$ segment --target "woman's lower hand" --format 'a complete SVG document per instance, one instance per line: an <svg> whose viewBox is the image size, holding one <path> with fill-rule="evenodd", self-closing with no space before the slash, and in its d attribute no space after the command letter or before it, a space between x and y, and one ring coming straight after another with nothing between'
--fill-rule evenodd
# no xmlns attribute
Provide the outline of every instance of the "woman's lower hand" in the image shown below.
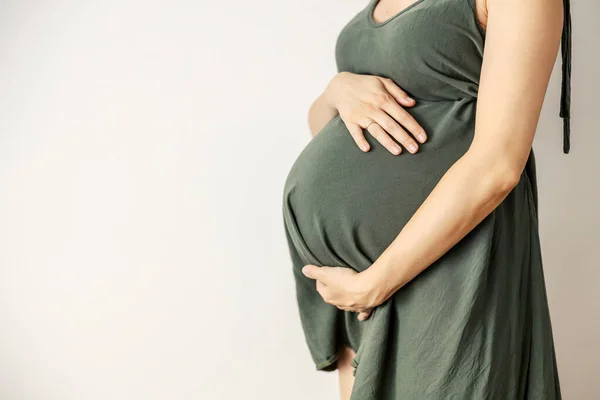
<svg viewBox="0 0 600 400"><path fill-rule="evenodd" d="M369 317L374 307L378 306L384 298L380 292L380 288L365 279L365 277L351 268L343 267L333 267L325 266L321 267L310 264L304 266L302 270L304 275L316 281L316 288L324 301L346 311L359 312L358 319L363 320Z"/></svg>
<svg viewBox="0 0 600 400"><path fill-rule="evenodd" d="M364 128L376 139L393 154L400 154L403 149L393 140L395 139L412 153L417 153L419 146L417 142L423 143L428 139L424 130L417 122L402 106L409 107L415 105L415 100L409 97L392 79L371 75L364 75L347 72L340 72L333 78L325 91L325 95L337 110L354 140L362 151L369 151L370 147L362 132Z"/></svg>

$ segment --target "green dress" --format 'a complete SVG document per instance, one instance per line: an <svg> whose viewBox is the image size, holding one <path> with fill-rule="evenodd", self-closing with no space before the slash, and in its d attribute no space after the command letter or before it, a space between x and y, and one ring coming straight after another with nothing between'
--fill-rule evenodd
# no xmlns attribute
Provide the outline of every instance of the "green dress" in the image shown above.
<svg viewBox="0 0 600 400"><path fill-rule="evenodd" d="M338 70L391 78L417 101L415 106L406 109L428 132L428 141L420 146L419 153L394 156L365 131L372 150L364 154L356 145L339 115L331 119L301 152L288 173L283 192L283 220L291 257L301 322L308 347L317 370L336 370L336 354L343 345L349 345L357 353L353 361L355 379L351 400L501 400L524 399L555 400L561 398L553 338L544 279L538 229L536 172L533 150L517 185L500 205L455 246L377 308L366 321L357 321L357 313L344 311L324 302L315 287L315 281L304 276L300 269L307 264L350 267L359 272L369 267L395 238L450 166L466 152L474 136L476 104L486 31L476 22L474 0L419 0L384 22L375 22L372 16L377 0L373 0L344 26L336 41L335 54ZM570 20L566 18L563 39L563 94L560 111L565 123L565 154L568 150L568 127L570 56Z"/></svg>

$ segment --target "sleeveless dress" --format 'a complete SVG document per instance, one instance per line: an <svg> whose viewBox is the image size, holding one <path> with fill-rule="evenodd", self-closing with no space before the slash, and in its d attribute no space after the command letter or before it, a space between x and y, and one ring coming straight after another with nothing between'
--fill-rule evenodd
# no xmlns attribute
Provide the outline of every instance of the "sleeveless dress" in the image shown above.
<svg viewBox="0 0 600 400"><path fill-rule="evenodd" d="M291 168L284 185L282 208L285 233L290 253L302 326L308 348L318 370L331 371L337 368L337 352L346 344L357 353L352 361L355 379L350 400L464 400L561 399L561 394L538 235L536 170L533 149L518 184L496 209L444 255L384 302L364 321L357 320L357 314L326 304L316 290L315 281L304 276L300 269L307 264L348 267L360 272L370 266L387 248L454 162L466 152L474 136L476 104L486 31L477 22L474 0L419 0L384 22L375 22L372 16L377 0L373 0L346 24L336 40L335 55L338 70L391 78L417 102L415 106L406 108L428 133L428 139L416 154L393 155L365 131L372 150L364 154L356 145L339 115L331 119L300 153ZM563 78L561 112L565 125L565 154L568 150L570 76L570 21L567 2L563 41Z"/></svg>

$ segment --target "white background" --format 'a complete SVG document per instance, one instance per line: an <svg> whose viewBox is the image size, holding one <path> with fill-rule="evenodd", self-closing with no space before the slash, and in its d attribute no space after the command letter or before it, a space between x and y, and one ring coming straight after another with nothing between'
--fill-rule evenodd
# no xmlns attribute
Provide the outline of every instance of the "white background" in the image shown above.
<svg viewBox="0 0 600 400"><path fill-rule="evenodd" d="M282 187L289 167L308 140L307 110L335 72L333 48L340 28L366 4L366 0L252 1L0 1L0 5L0 398L4 400L49 400L336 399L336 374L316 371L305 345L296 308L293 279L284 236L281 208ZM572 7L574 44L571 154L562 155L561 122L558 116L560 72L559 56L547 95L534 146L538 164L541 232L547 283L564 399L582 400L600 399L600 322L600 253L598 172L600 65L597 49L599 5L591 0L580 0Z"/></svg>

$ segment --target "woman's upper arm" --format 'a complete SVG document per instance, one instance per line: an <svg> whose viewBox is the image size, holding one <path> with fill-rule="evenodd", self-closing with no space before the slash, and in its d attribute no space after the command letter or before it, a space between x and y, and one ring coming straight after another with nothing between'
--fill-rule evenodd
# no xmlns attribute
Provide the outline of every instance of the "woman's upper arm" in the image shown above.
<svg viewBox="0 0 600 400"><path fill-rule="evenodd" d="M562 30L563 16L563 0L487 0L487 19L486 36L477 102L475 136L469 152L504 168L518 176L524 167L529 154L548 84L559 48Z"/></svg>

